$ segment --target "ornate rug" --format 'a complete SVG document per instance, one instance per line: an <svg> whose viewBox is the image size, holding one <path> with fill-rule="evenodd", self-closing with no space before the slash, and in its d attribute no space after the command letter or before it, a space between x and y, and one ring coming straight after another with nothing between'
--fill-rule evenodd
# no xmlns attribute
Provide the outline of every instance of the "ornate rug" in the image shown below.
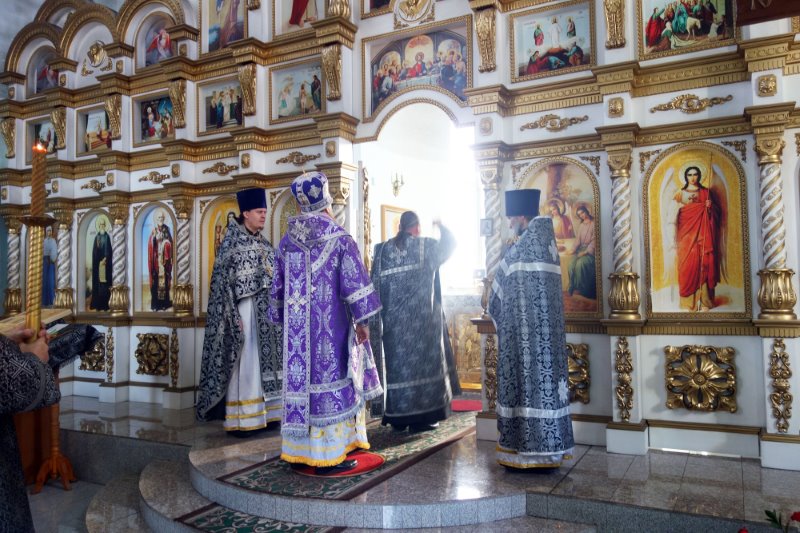
<svg viewBox="0 0 800 533"><path fill-rule="evenodd" d="M434 431L415 433L393 431L390 426L379 426L368 429L368 438L371 445L370 451L382 455L386 462L378 468L355 476L307 476L298 474L285 462L275 458L219 478L223 482L254 491L286 496L347 500L363 492L450 444L475 431L475 413L454 413Z"/></svg>
<svg viewBox="0 0 800 533"><path fill-rule="evenodd" d="M203 532L216 533L244 532L261 533L276 532L299 533L332 533L341 532L345 528L340 528L306 525L253 516L215 504L211 504L175 520Z"/></svg>

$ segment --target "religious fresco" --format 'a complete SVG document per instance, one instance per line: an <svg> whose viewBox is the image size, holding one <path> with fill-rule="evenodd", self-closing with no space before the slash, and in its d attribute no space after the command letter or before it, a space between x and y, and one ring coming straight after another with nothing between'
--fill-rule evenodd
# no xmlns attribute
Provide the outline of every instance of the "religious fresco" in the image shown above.
<svg viewBox="0 0 800 533"><path fill-rule="evenodd" d="M645 242L649 289L648 312L651 317L679 317L687 315L706 318L746 318L750 316L750 280L744 171L739 162L728 151L709 143L694 143L678 146L664 152L652 164L644 185Z"/></svg>
<svg viewBox="0 0 800 533"><path fill-rule="evenodd" d="M200 233L201 259L200 285L201 289L201 296L200 309L205 312L208 302L211 275L218 250L227 232L227 228L230 223L236 223L235 219L239 214L238 202L234 196L223 196L212 201L206 205L203 211Z"/></svg>
<svg viewBox="0 0 800 533"><path fill-rule="evenodd" d="M736 32L735 19L735 6L733 0L638 0L639 44L639 55L642 60L734 44Z"/></svg>
<svg viewBox="0 0 800 533"><path fill-rule="evenodd" d="M141 222L140 237L139 265L137 282L142 295L136 307L138 311L146 312L171 310L172 306L174 271L176 266L175 253L175 225L171 214L165 206L159 204L140 215L144 217Z"/></svg>
<svg viewBox="0 0 800 533"><path fill-rule="evenodd" d="M560 258L565 312L567 317L601 317L603 312L602 297L601 254L599 208L599 190L596 180L590 170L583 164L568 158L557 157L544 160L531 167L522 178L519 185L520 189L532 188L541 190L539 213L552 219L558 252Z"/></svg>
<svg viewBox="0 0 800 533"><path fill-rule="evenodd" d="M399 38L390 42L378 49L373 48L370 63L369 87L368 92L371 96L370 114L374 114L396 95L416 89L426 89L435 88L452 95L461 102L466 102L465 88L471 86L470 69L470 48L464 35L450 30L444 30Z"/></svg>
<svg viewBox="0 0 800 533"><path fill-rule="evenodd" d="M211 52L224 49L233 42L243 39L246 34L246 13L244 0L200 0L202 12L203 25L205 29L206 47L204 51Z"/></svg>
<svg viewBox="0 0 800 533"><path fill-rule="evenodd" d="M323 0L272 0L276 2L276 6L279 11L278 19L280 26L276 29L278 33L286 33L304 29L311 28L311 23L321 19L325 18L325 8Z"/></svg>
<svg viewBox="0 0 800 533"><path fill-rule="evenodd" d="M162 60L171 58L174 54L171 39L167 29L173 25L172 21L168 18L160 15L149 18L140 30L141 40L137 41L138 65L145 67L158 64Z"/></svg>
<svg viewBox="0 0 800 533"><path fill-rule="evenodd" d="M107 214L99 211L90 213L82 225L85 234L79 242L84 243L84 311L108 311L112 285L113 257L113 250L111 234L111 223Z"/></svg>
<svg viewBox="0 0 800 533"><path fill-rule="evenodd" d="M581 0L523 12L512 16L511 57L512 82L520 81L584 70L596 64L595 49L594 9L593 2Z"/></svg>
<svg viewBox="0 0 800 533"><path fill-rule="evenodd" d="M83 141L78 144L77 150L79 154L85 154L104 149L111 149L112 134L110 130L108 115L104 109L96 109L78 114L78 126L81 131L79 136Z"/></svg>
<svg viewBox="0 0 800 533"><path fill-rule="evenodd" d="M151 143L174 137L175 131L173 109L172 102L168 96L163 96L146 99L136 102L136 110L139 115L139 131L136 137L136 144L142 144Z"/></svg>
<svg viewBox="0 0 800 533"><path fill-rule="evenodd" d="M270 111L271 123L281 122L303 118L307 116L322 113L325 109L324 85L322 81L322 71L320 61L316 61L298 63L279 69L273 69L271 73L271 94Z"/></svg>
<svg viewBox="0 0 800 533"><path fill-rule="evenodd" d="M198 108L198 134L208 134L226 130L243 124L242 105L242 92L240 83L237 79L233 78L204 85L198 87L198 100L201 104Z"/></svg>
<svg viewBox="0 0 800 533"><path fill-rule="evenodd" d="M28 65L27 86L29 95L35 95L40 93L45 90L57 87L59 74L58 70L52 68L47 64L57 57L55 51L51 49L40 51Z"/></svg>

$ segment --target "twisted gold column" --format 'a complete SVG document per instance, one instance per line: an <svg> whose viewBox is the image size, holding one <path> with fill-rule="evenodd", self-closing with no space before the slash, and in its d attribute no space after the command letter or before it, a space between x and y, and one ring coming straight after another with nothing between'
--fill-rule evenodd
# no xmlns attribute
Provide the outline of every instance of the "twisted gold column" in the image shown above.
<svg viewBox="0 0 800 533"><path fill-rule="evenodd" d="M191 264L190 241L190 212L193 204L190 199L175 199L174 203L177 214L177 234L176 238L177 248L177 283L174 288L173 303L176 316L187 316L192 314L194 308L193 295L193 286L190 282Z"/></svg>

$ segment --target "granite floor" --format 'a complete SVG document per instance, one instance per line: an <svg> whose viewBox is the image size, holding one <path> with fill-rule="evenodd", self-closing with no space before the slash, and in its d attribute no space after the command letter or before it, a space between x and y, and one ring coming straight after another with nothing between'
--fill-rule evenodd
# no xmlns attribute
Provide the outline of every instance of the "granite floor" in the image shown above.
<svg viewBox="0 0 800 533"><path fill-rule="evenodd" d="M412 504L420 502L475 499L521 493L526 494L528 514L537 515L537 505L552 505L553 501L572 499L634 507L669 513L678 512L752 523L763 522L764 509L775 509L786 514L800 510L800 472L765 469L755 460L658 451L654 450L644 456L610 454L602 447L577 446L573 458L556 471L527 474L511 473L498 466L493 459L494 443L476 440L474 435L461 440L356 497L355 503L378 504L392 502ZM155 405L136 403L102 404L93 398L65 397L61 405L61 424L64 429L192 447L191 460L198 468L215 477L277 454L279 438L277 431L243 441L224 434L219 423L196 423L192 409L168 410ZM102 485L79 482L69 501L85 500L83 504L47 504L50 498L64 498L57 487L48 487L41 495L31 497L31 504L52 510L38 531L81 531L77 514L84 513L95 494L103 489ZM140 529L132 514L112 509L95 509L92 516L106 516L113 521L135 520L133 529ZM552 527L543 522L541 528Z"/></svg>

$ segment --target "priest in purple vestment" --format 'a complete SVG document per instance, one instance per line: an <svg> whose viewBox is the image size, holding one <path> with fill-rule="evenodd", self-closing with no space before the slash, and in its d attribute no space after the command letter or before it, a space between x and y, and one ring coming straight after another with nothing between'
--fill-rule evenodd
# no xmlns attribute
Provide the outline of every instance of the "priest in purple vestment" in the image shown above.
<svg viewBox="0 0 800 533"><path fill-rule="evenodd" d="M365 401L382 395L380 383L369 346L368 319L380 311L381 306L354 239L334 220L330 208L332 202L326 176L319 172L309 172L293 180L291 188L302 214L288 219L287 231L277 248L270 306L270 319L283 324L283 380L282 459L292 464L313 466L320 475L349 470L357 466L356 460L347 460L347 454L356 449L368 449L364 409Z"/></svg>

